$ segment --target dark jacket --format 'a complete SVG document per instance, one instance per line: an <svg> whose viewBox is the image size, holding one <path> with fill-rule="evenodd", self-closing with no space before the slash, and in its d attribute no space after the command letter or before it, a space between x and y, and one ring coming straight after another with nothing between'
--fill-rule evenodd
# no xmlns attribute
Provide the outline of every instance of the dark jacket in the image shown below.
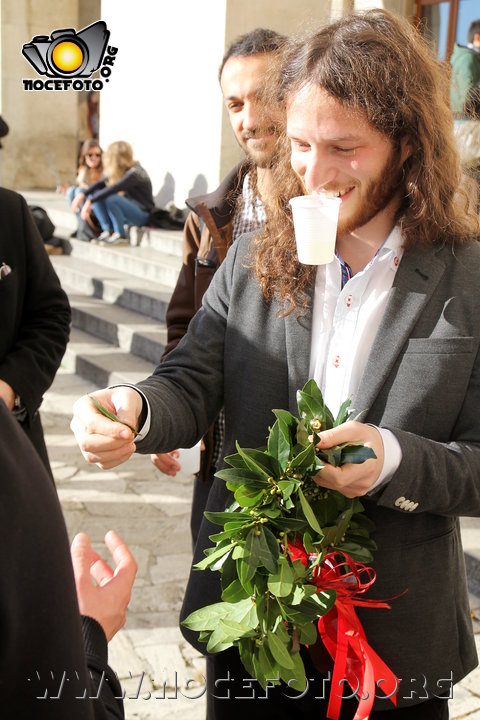
<svg viewBox="0 0 480 720"><path fill-rule="evenodd" d="M249 163L243 162L233 168L214 192L186 200L190 211L185 224L183 247L183 264L166 313L168 340L162 359L175 347L186 333L191 320L201 305L203 296L209 286L216 271L223 261L229 247L232 243L233 221L238 197L242 191L243 180L249 169ZM213 450L213 425L204 438L205 448L202 458L200 475L202 479L208 480Z"/></svg>
<svg viewBox="0 0 480 720"><path fill-rule="evenodd" d="M129 199L145 210L150 211L154 206L154 202L150 177L140 164L136 164L126 172L124 176L114 184L107 185L107 179L102 179L93 184L84 191L86 196L93 202L101 201L110 196L121 192Z"/></svg>
<svg viewBox="0 0 480 720"><path fill-rule="evenodd" d="M0 566L2 580L0 584L0 689L0 717L24 720L102 720L124 718L121 696L121 690L117 678L107 664L107 642L102 628L96 621L79 615L67 534L58 498L50 480L33 448L4 404L0 400L0 456L1 478L0 527ZM99 700L89 700L96 695L101 687Z"/></svg>
<svg viewBox="0 0 480 720"><path fill-rule="evenodd" d="M50 471L38 409L44 394L52 383L65 351L69 337L71 312L68 299L52 266L39 233L24 199L17 193L0 188L0 267L3 263L11 272L0 279L0 378L9 384L20 397L27 413L22 426Z"/></svg>
<svg viewBox="0 0 480 720"><path fill-rule="evenodd" d="M453 53L451 58L452 72L450 95L450 102L452 111L457 118L466 118L480 113L480 53L468 47L455 44Z"/></svg>

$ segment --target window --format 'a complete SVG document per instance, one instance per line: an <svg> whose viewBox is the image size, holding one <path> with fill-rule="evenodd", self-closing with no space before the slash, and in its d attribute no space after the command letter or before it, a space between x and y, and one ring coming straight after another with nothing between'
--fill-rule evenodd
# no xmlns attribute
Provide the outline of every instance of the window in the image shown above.
<svg viewBox="0 0 480 720"><path fill-rule="evenodd" d="M416 0L415 21L421 24L422 30L434 48L439 59L448 60L452 54L454 42L463 45L467 45L467 30L473 20L480 19L480 8L478 0Z"/></svg>

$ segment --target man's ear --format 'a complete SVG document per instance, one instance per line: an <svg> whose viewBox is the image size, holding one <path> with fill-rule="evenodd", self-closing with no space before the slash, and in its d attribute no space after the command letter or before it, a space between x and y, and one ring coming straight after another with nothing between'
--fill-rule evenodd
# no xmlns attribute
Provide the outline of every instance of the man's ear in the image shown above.
<svg viewBox="0 0 480 720"><path fill-rule="evenodd" d="M408 135L402 137L400 142L401 156L401 161L402 165L413 153L413 148L410 136Z"/></svg>

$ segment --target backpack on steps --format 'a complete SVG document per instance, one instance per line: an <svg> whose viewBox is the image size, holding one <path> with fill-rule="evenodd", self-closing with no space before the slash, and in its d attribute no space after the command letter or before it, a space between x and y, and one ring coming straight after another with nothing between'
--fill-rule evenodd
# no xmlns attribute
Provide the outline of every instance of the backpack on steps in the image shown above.
<svg viewBox="0 0 480 720"><path fill-rule="evenodd" d="M36 225L44 242L46 242L51 239L55 230L55 226L48 215L45 209L39 206L33 205L28 205Z"/></svg>

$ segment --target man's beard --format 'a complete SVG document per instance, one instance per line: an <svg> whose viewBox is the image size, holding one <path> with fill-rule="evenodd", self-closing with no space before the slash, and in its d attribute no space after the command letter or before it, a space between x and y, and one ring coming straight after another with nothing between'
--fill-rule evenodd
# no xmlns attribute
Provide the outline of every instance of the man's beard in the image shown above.
<svg viewBox="0 0 480 720"><path fill-rule="evenodd" d="M387 206L399 190L402 184L403 172L400 162L400 149L393 148L383 167L376 177L370 180L367 185L363 188L360 206L355 210L354 214L343 221L339 217L337 236L349 233L365 225Z"/></svg>
<svg viewBox="0 0 480 720"><path fill-rule="evenodd" d="M263 128L253 132L244 132L242 136L243 146L244 151L248 159L252 161L256 166L263 169L271 167L275 153L276 141L275 128L269 128L265 131ZM253 149L248 146L247 141L250 138L256 138L258 134L260 137L269 136L262 145Z"/></svg>

